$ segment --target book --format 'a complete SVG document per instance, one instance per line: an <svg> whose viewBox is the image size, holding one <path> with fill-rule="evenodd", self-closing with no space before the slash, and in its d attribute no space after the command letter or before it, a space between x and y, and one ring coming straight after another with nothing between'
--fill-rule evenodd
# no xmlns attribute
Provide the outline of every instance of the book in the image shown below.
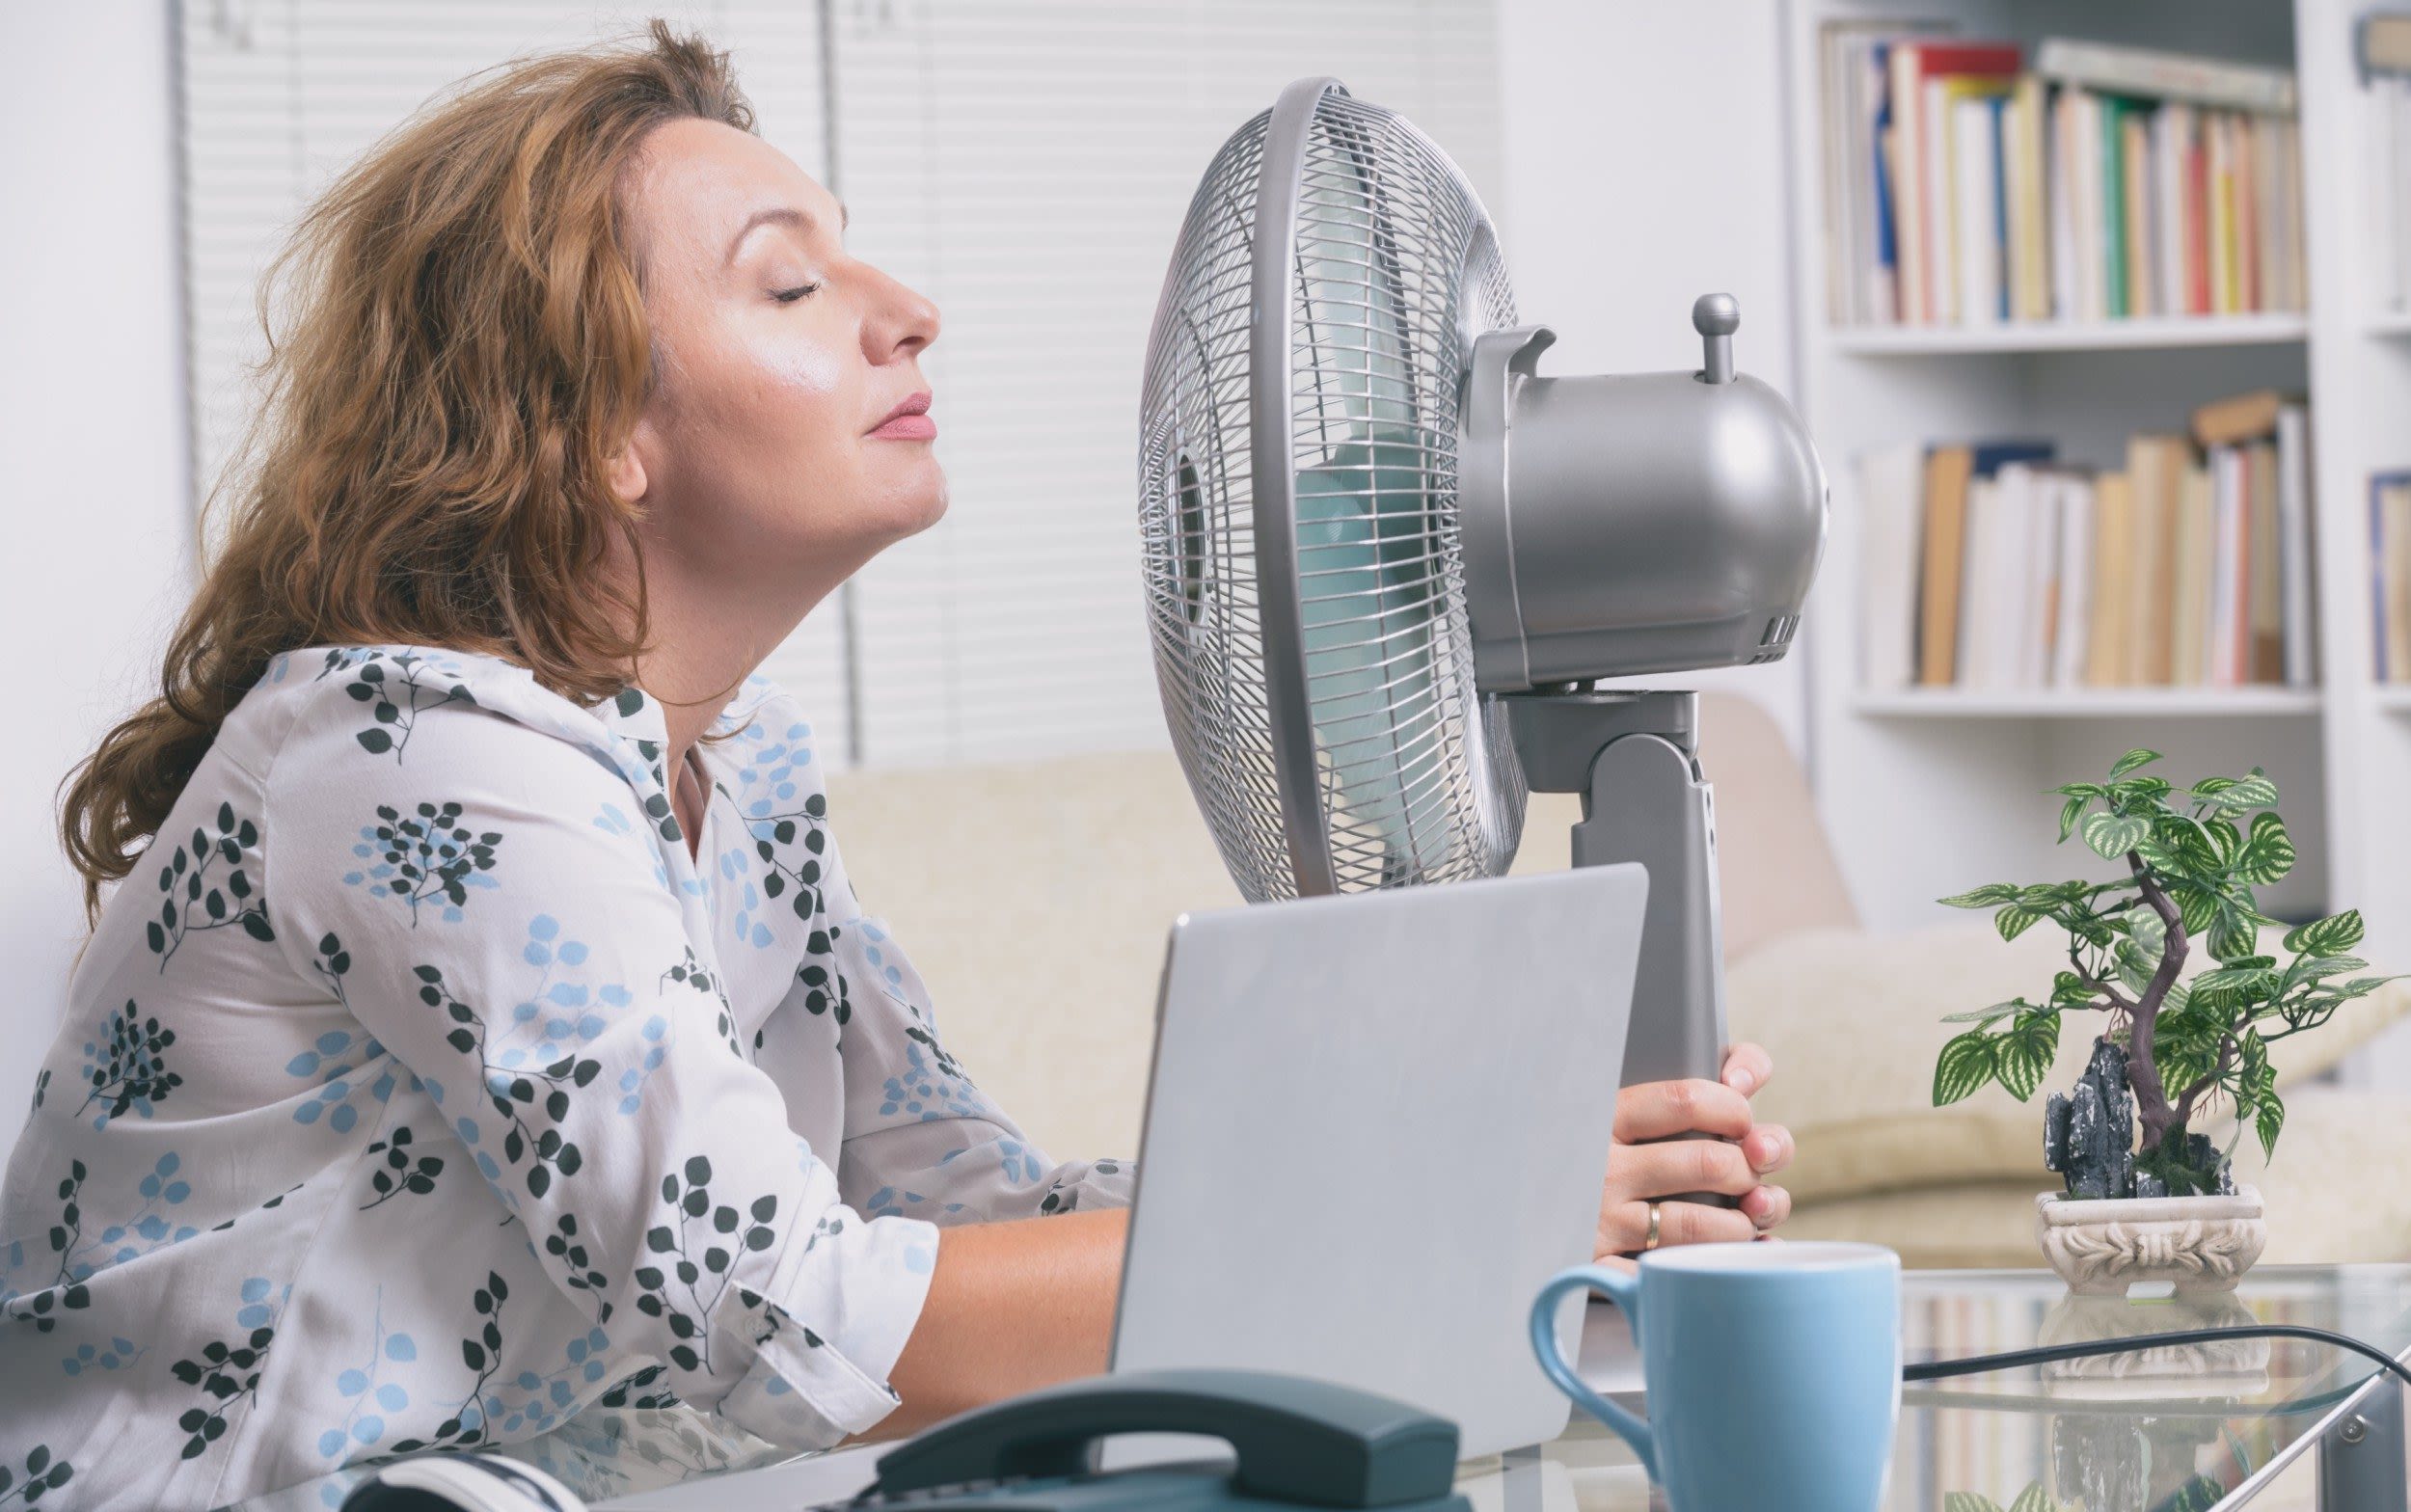
<svg viewBox="0 0 2411 1512"><path fill-rule="evenodd" d="M1990 96L1972 94L1958 99L1952 110L1951 132L1955 164L1950 186L1955 204L1953 250L1956 263L1951 311L1958 324L1991 324L2002 318L2002 238L1998 213L2001 202L1998 100Z"/></svg>
<svg viewBox="0 0 2411 1512"><path fill-rule="evenodd" d="M1859 500L1863 522L1861 608L1862 686L1875 688L1904 688L1918 682L1917 642L1918 578L1922 528L1922 486L1927 465L1924 446L1909 443L1870 451L1858 460Z"/></svg>
<svg viewBox="0 0 2411 1512"><path fill-rule="evenodd" d="M2063 59L2064 70L2018 69L2015 45L1934 37L1881 18L1856 17L1823 25L1827 296L1836 321L1944 324L2167 317L2302 310L2306 297L2299 124L2289 111L2238 107L2235 91L2141 87L2154 73ZM2391 302L2410 293L2411 217L2411 75L2383 75L2372 87L2380 100L2374 223L2391 244L2378 285ZM2142 52L2144 60L2229 68L2218 61ZM2244 68L2246 76L2292 82L2282 70Z"/></svg>
<svg viewBox="0 0 2411 1512"><path fill-rule="evenodd" d="M2093 479L2076 472L2063 472L2056 480L2058 563L2051 643L2051 668L2047 681L2053 687L2072 688L2087 682L2087 634L2094 615L2093 571L2097 556L2096 493Z"/></svg>
<svg viewBox="0 0 2411 1512"><path fill-rule="evenodd" d="M1972 478L1972 449L1963 446L1937 446L1927 455L1923 494L1924 518L1919 627L1919 684L1926 686L1950 686L1958 680L1959 597L1963 583L1967 491Z"/></svg>
<svg viewBox="0 0 2411 1512"><path fill-rule="evenodd" d="M2296 109L2295 80L2287 70L2158 50L2050 37L2040 43L2035 60L2036 71L2054 81L2125 95L2186 100L2205 105L2237 110L2290 113Z"/></svg>
<svg viewBox="0 0 2411 1512"><path fill-rule="evenodd" d="M2088 609L2084 683L2094 687L2120 687L2130 683L2133 653L2129 643L2132 622L2126 594L2131 595L2134 579L2134 533L2130 479L2123 472L2098 474L2094 482L2094 579L2098 585Z"/></svg>
<svg viewBox="0 0 2411 1512"><path fill-rule="evenodd" d="M2263 440L2244 447L2246 471L2248 585L2245 595L2247 609L2241 631L2246 645L2241 660L2241 681L2259 684L2282 684L2285 680L2282 594L2283 586L2279 503L2280 461L2274 442Z"/></svg>
<svg viewBox="0 0 2411 1512"><path fill-rule="evenodd" d="M2197 687L2209 681L2215 522L2208 473L2189 466L2183 473L2177 497L2172 584L2170 683Z"/></svg>
<svg viewBox="0 0 2411 1512"><path fill-rule="evenodd" d="M2168 685L2173 677L2176 580L2174 568L2183 474L2190 460L2190 450L2181 436L2139 435L2129 440L2127 470L2131 489L2133 560L2129 659L2127 681L2133 686Z"/></svg>
<svg viewBox="0 0 2411 1512"><path fill-rule="evenodd" d="M2010 315L2015 320L2035 321L2050 318L2052 309L2052 277L2045 143L2046 98L2041 76L2029 73L2019 76L2006 114L2004 157L2010 276Z"/></svg>
<svg viewBox="0 0 2411 1512"><path fill-rule="evenodd" d="M2289 402L2285 394L2276 389L2263 389L2210 401L2195 408L2191 421L2191 432L2196 443L2205 447L2238 445L2276 436L2280 415Z"/></svg>
<svg viewBox="0 0 2411 1512"><path fill-rule="evenodd" d="M2367 14L2361 21L2358 41L2360 61L2365 73L2411 73L2411 14Z"/></svg>
<svg viewBox="0 0 2411 1512"><path fill-rule="evenodd" d="M1948 198L1933 190L1941 180L1937 168L1948 160L1938 122L1932 118L1940 96L1928 97L1927 80L1957 75L2010 77L2018 70L2021 53L2015 43L1911 40L1896 41L1889 51L1889 88L1896 148L1893 180L1902 319L1908 323L1935 323L1942 307L1939 283L1948 276L1946 237L1936 237L1937 221L1947 213Z"/></svg>
<svg viewBox="0 0 2411 1512"><path fill-rule="evenodd" d="M2129 111L2121 115L2120 167L2123 195L2120 215L2123 236L2123 264L2127 280L2127 314L2150 315L2158 312L2154 273L2157 258L2152 249L2152 221L2156 199L2151 176L2153 159L2150 149L2152 118Z"/></svg>
<svg viewBox="0 0 2411 1512"><path fill-rule="evenodd" d="M2132 105L2114 96L2101 96L2099 103L2098 148L2100 159L2100 198L2098 223L2103 265L2103 314L2110 318L2123 318L2133 312L2129 304L2124 223L2127 201L2125 180L2124 122Z"/></svg>

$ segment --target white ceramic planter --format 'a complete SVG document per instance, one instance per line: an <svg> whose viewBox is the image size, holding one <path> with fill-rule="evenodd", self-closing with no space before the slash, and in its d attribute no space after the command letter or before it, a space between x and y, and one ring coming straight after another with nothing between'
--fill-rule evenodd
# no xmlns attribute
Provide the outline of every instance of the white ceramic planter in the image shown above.
<svg viewBox="0 0 2411 1512"><path fill-rule="evenodd" d="M2173 1282L2179 1294L2231 1291L2262 1252L2267 1238L2262 1203L2257 1189L2246 1186L2231 1196L2090 1201L2072 1201L2052 1192L2037 1197L2037 1236L2047 1263L2079 1296L2121 1296L2135 1282Z"/></svg>
<svg viewBox="0 0 2411 1512"><path fill-rule="evenodd" d="M2269 1390L2272 1341L2265 1337L2231 1337L2185 1344L2161 1345L2053 1362L2041 1366L2044 1395L2059 1399L2108 1401L2255 1396ZM2257 1316L2231 1292L2204 1292L2185 1297L2131 1301L2123 1297L2068 1295L2059 1299L2045 1315L2036 1341L2045 1346L2122 1339L2180 1330L2230 1329L2258 1322Z"/></svg>

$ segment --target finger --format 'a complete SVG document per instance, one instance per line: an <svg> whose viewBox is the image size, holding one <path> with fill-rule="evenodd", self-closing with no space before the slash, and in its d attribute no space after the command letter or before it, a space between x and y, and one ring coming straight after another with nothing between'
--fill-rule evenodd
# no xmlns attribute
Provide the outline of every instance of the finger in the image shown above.
<svg viewBox="0 0 2411 1512"><path fill-rule="evenodd" d="M1738 1197L1760 1186L1760 1173L1752 1170L1742 1147L1720 1140L1681 1140L1613 1148L1611 1152L1607 1179L1608 1202L1655 1199L1683 1194L1709 1192Z"/></svg>
<svg viewBox="0 0 2411 1512"><path fill-rule="evenodd" d="M1738 1209L1762 1231L1774 1229L1787 1220L1792 1210L1792 1200L1787 1190L1778 1186L1761 1186L1743 1196Z"/></svg>
<svg viewBox="0 0 2411 1512"><path fill-rule="evenodd" d="M1756 1237L1760 1230L1753 1221L1737 1210L1681 1202L1660 1202L1660 1247L1714 1242L1745 1241ZM1618 1206L1611 1217L1604 1217L1600 1229L1602 1246L1612 1246L1612 1252L1639 1252L1647 1242L1648 1203L1635 1201Z"/></svg>
<svg viewBox="0 0 2411 1512"><path fill-rule="evenodd" d="M1731 1088L1703 1078L1644 1084L1623 1089L1618 1095L1613 1134L1615 1139L1629 1144L1684 1133L1702 1132L1736 1141L1748 1133L1753 1122L1747 1099Z"/></svg>
<svg viewBox="0 0 2411 1512"><path fill-rule="evenodd" d="M1785 1126L1777 1124L1761 1124L1752 1129L1740 1143L1739 1148L1750 1169L1762 1177L1776 1173L1790 1166L1796 1152L1793 1139Z"/></svg>
<svg viewBox="0 0 2411 1512"><path fill-rule="evenodd" d="M1774 1066L1771 1056L1763 1047L1751 1042L1734 1044L1725 1054L1720 1080L1746 1096L1753 1095L1767 1086L1774 1076Z"/></svg>

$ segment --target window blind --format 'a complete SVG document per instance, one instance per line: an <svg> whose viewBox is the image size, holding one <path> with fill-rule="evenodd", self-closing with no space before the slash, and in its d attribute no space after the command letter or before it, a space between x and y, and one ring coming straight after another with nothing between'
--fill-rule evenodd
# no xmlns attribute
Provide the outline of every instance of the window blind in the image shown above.
<svg viewBox="0 0 2411 1512"><path fill-rule="evenodd" d="M204 491L219 478L257 405L253 369L266 350L257 310L260 278L305 206L344 167L435 95L466 76L525 54L639 35L652 14L703 33L731 53L765 137L817 176L826 171L820 14L810 0L670 0L644 6L579 4L564 0L183 0L179 7L189 354L197 475ZM768 661L763 669L797 692L812 715L820 748L840 753L849 743L841 619L833 600Z"/></svg>
<svg viewBox="0 0 2411 1512"><path fill-rule="evenodd" d="M1135 515L1135 414L1146 338L1169 253L1198 176L1223 138L1300 74L1336 73L1359 95L1403 110L1454 155L1498 213L1500 106L1493 0L701 0L638 7L549 0L180 0L185 225L197 474L207 487L226 463L257 398L247 368L263 353L255 305L259 277L302 208L334 174L445 86L512 56L637 32L652 13L702 30L732 53L767 139L837 187L852 210L851 248L935 299L945 328L925 358L952 495L947 518L875 560L852 584L856 636L849 648L838 600L826 602L763 668L805 701L826 759L906 765L1018 759L1165 742L1141 603ZM834 160L823 128L834 79ZM836 44L824 68L824 24Z"/></svg>
<svg viewBox="0 0 2411 1512"><path fill-rule="evenodd" d="M1148 332L1171 250L1198 178L1222 140L1299 75L1332 72L1362 96L1404 110L1454 154L1478 186L1497 184L1500 126L1493 8L1488 0L1225 0L1109 6L1074 0L841 0L836 43L840 161L856 251L935 299L946 324L925 358L952 495L947 516L931 530L885 553L859 575L859 658L866 760L908 764L1034 758L1072 750L1164 744L1142 598L1135 513L1136 411Z"/></svg>

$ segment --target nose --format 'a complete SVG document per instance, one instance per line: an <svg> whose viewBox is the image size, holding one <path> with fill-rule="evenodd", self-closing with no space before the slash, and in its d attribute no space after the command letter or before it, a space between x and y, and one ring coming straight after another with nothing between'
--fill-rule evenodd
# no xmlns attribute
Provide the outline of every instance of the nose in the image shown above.
<svg viewBox="0 0 2411 1512"><path fill-rule="evenodd" d="M940 321L937 308L922 294L881 272L874 274L876 283L863 329L864 354L874 365L910 359L934 342L939 333Z"/></svg>

